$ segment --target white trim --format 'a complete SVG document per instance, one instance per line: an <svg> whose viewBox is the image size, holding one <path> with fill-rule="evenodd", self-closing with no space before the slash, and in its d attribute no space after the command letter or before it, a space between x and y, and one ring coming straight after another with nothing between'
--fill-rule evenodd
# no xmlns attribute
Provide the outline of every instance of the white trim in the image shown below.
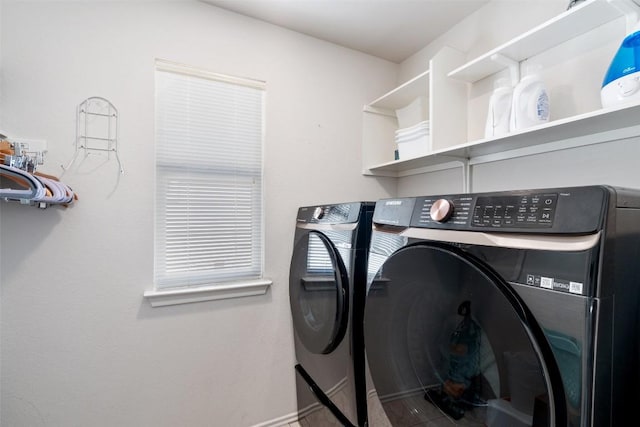
<svg viewBox="0 0 640 427"><path fill-rule="evenodd" d="M314 399L312 403L307 406L303 408L298 410L298 418L302 419L319 410L326 408L322 403L315 399ZM333 401L333 397L344 388L347 384L348 378L344 377L337 383L332 387L324 394L328 397Z"/></svg>
<svg viewBox="0 0 640 427"><path fill-rule="evenodd" d="M268 279L258 279L224 284L205 286L178 288L174 288L166 290L148 290L144 292L144 297L148 300L152 307L156 307L215 300L261 295L265 294L272 284L272 280Z"/></svg>
<svg viewBox="0 0 640 427"><path fill-rule="evenodd" d="M320 402L316 401L315 402L297 412L292 413L253 425L250 427L289 427L292 425L298 425L299 419L303 418L313 412L324 407ZM347 382L347 378L343 378L327 392L327 396L331 397L345 387Z"/></svg>
<svg viewBox="0 0 640 427"><path fill-rule="evenodd" d="M418 387L413 389L392 393L382 396L377 395L377 392L374 393L381 403L386 403L395 401L401 399L405 399L412 396L415 396L424 394L426 390L429 390L437 386L439 384L435 384L425 387ZM368 395L372 397L374 396L370 391Z"/></svg>
<svg viewBox="0 0 640 427"><path fill-rule="evenodd" d="M288 427L292 423L298 422L298 416L297 411L289 414L276 418L256 424L250 427Z"/></svg>
<svg viewBox="0 0 640 427"><path fill-rule="evenodd" d="M200 69L183 64L160 59L156 59L155 62L156 70L170 72L212 80L234 84L253 88L262 90L266 90L266 82L258 80L226 75L212 72Z"/></svg>
<svg viewBox="0 0 640 427"><path fill-rule="evenodd" d="M298 411L298 419L303 419L307 417L311 414L326 407L318 401L314 399L313 403L312 403Z"/></svg>

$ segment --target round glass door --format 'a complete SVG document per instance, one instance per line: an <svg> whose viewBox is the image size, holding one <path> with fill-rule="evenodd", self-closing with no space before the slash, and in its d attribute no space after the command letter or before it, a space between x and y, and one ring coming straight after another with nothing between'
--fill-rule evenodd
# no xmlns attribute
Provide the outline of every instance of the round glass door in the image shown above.
<svg viewBox="0 0 640 427"><path fill-rule="evenodd" d="M311 231L303 236L295 245L291 262L289 292L294 329L300 340L309 351L319 354L325 354L334 350L343 338L347 328L348 318L348 277L343 263L337 251L326 236L318 232Z"/></svg>
<svg viewBox="0 0 640 427"><path fill-rule="evenodd" d="M539 326L532 323L531 316L510 286L483 264L453 246L422 244L407 247L395 253L383 264L370 285L365 308L365 348L374 387L392 426L434 425L521 426L566 425L566 415L553 400L553 396L564 396L557 368L551 357L551 351Z"/></svg>

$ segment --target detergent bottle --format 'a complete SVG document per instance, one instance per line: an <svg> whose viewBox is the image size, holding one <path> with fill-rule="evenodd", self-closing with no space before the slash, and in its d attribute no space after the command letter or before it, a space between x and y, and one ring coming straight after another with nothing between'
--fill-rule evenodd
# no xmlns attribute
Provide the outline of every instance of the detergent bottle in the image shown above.
<svg viewBox="0 0 640 427"><path fill-rule="evenodd" d="M632 31L624 38L609 67L602 83L601 96L601 102L603 107L609 107L617 104L635 101L636 102L640 101L640 23L638 23Z"/></svg>
<svg viewBox="0 0 640 427"><path fill-rule="evenodd" d="M490 98L489 106L485 128L485 138L497 137L509 133L510 127L510 118L512 103L513 88L507 78L498 78L495 83L495 88Z"/></svg>
<svg viewBox="0 0 640 427"><path fill-rule="evenodd" d="M545 85L540 76L539 71L540 67L531 65L527 67L524 78L514 87L510 126L510 131L514 131L523 129L548 122L550 110L548 93Z"/></svg>

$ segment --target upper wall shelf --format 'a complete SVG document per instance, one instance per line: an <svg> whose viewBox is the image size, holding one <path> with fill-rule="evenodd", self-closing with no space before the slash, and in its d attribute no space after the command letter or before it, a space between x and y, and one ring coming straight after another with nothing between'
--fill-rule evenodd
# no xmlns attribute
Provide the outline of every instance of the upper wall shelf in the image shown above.
<svg viewBox="0 0 640 427"><path fill-rule="evenodd" d="M379 109L390 110L392 111L409 105L415 98L417 93L418 94L429 96L428 91L429 86L428 81L429 70L427 70L375 100L366 106L365 105L365 110L374 108Z"/></svg>
<svg viewBox="0 0 640 427"><path fill-rule="evenodd" d="M460 164L469 165L617 140L623 138L640 136L640 104L628 104L558 119L551 122L495 138L469 140L467 136L467 90L469 85L509 67L517 69L520 62L596 29L619 18L626 17L627 29L636 22L640 6L632 0L587 0L529 31L465 64L465 55L446 47L429 61L429 70L365 106L364 113L363 140L363 174L381 176L400 177L453 167ZM420 88L428 94L431 135L431 150L423 156L392 161L394 133L399 124L389 112L405 104L420 93Z"/></svg>
<svg viewBox="0 0 640 427"><path fill-rule="evenodd" d="M362 139L363 143L362 160L364 174L372 174L368 166L391 162L394 158L394 149L399 148L396 142L396 133L402 126L407 127L397 118L397 110L406 107L419 97L425 97L427 101L423 107L426 111L420 113L421 119L429 121L429 140L424 141L424 146L416 149L425 153L452 145L460 144L466 140L466 125L461 127L461 123L466 123L467 84L446 77L446 73L464 62L464 53L445 46L430 59L426 70L363 107L363 128Z"/></svg>
<svg viewBox="0 0 640 427"><path fill-rule="evenodd" d="M585 33L615 19L625 16L624 10L631 11L638 8L636 4L630 5L630 0L589 0L570 9L544 23L475 59L451 71L447 76L463 81L472 83L480 80L506 68L502 63L493 59L497 56L505 57L513 61L520 62Z"/></svg>
<svg viewBox="0 0 640 427"><path fill-rule="evenodd" d="M451 161L468 161L472 163L480 163L479 158L483 156L500 155L506 158L518 157L518 150L522 155L529 154L537 148L539 152L545 152L572 147L584 146L628 137L640 134L640 124L637 119L640 115L640 103L604 109L544 124L498 138L478 140L435 151L426 156L408 160L390 162L370 167L370 172L375 175L398 177L418 173L424 169L438 166ZM570 144L565 141L571 140Z"/></svg>

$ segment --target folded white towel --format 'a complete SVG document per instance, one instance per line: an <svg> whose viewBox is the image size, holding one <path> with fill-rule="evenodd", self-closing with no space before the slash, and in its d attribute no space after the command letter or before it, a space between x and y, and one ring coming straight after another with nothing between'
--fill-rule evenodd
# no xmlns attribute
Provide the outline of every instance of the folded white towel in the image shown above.
<svg viewBox="0 0 640 427"><path fill-rule="evenodd" d="M430 126L429 121L425 121L417 124L413 126L406 128L399 129L395 131L395 134L398 135L402 136L407 135L418 133L423 133L424 131L428 131L430 130Z"/></svg>

